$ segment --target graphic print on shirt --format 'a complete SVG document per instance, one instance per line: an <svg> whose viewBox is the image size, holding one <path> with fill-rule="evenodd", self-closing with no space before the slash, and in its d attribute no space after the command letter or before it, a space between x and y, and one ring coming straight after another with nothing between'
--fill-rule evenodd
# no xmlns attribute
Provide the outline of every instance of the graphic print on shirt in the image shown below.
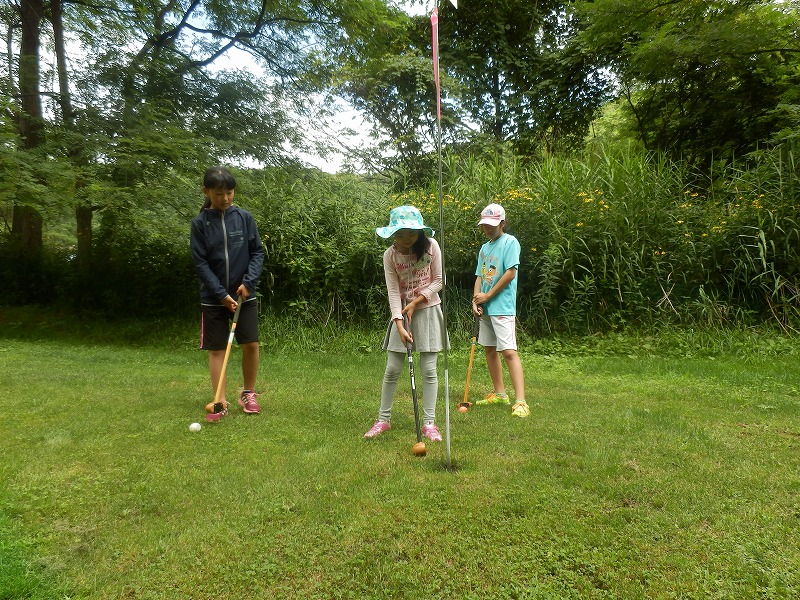
<svg viewBox="0 0 800 600"><path fill-rule="evenodd" d="M246 238L244 230L240 229L236 230L228 230L228 248L231 250L237 250L245 245Z"/></svg>
<svg viewBox="0 0 800 600"><path fill-rule="evenodd" d="M400 279L401 296L407 301L415 297L418 293L417 287L420 281L427 281L430 277L432 259L430 255L426 253L421 259L415 262L411 262L411 255L405 256L398 253L396 256L395 267Z"/></svg>
<svg viewBox="0 0 800 600"><path fill-rule="evenodd" d="M481 275L483 282L491 288L494 284L494 278L497 272L497 267L494 265L489 265L488 268L485 262L483 262L481 270Z"/></svg>
<svg viewBox="0 0 800 600"><path fill-rule="evenodd" d="M483 284L488 287L484 289L489 289L495 284L495 277L497 274L497 268L498 258L493 255L486 255L481 252L481 276Z"/></svg>

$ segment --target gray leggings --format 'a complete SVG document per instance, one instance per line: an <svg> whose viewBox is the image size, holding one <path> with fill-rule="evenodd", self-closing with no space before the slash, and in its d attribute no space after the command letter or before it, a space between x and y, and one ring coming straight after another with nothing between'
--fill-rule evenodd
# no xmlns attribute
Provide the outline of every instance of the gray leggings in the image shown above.
<svg viewBox="0 0 800 600"><path fill-rule="evenodd" d="M415 365L415 378L418 390L420 381L422 382L423 409L423 422L434 422L438 388L437 362L438 352L421 352L419 366ZM379 419L386 422L390 421L394 398L399 378L403 370L403 366L407 361L407 354L399 352L388 351L386 367L383 379Z"/></svg>

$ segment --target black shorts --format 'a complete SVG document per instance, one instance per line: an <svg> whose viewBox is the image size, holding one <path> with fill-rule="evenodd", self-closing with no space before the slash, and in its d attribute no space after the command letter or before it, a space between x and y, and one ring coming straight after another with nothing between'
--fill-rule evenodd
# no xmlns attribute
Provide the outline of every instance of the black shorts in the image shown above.
<svg viewBox="0 0 800 600"><path fill-rule="evenodd" d="M217 306L201 305L201 349L210 350L224 350L227 346L233 314L224 306ZM235 331L236 341L241 344L259 341L258 320L258 302L257 298L243 302Z"/></svg>

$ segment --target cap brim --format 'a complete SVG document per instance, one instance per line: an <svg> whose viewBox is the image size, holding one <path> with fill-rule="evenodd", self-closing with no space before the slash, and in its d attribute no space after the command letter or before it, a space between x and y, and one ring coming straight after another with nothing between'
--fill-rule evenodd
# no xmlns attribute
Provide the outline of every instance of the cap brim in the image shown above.
<svg viewBox="0 0 800 600"><path fill-rule="evenodd" d="M489 218L482 218L478 223L479 225L486 224L493 226L497 226L501 223L503 219Z"/></svg>

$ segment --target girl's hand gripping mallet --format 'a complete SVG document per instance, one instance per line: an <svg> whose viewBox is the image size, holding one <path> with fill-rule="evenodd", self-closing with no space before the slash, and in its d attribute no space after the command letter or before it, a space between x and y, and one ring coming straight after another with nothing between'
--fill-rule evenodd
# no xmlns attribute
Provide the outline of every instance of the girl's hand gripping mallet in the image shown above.
<svg viewBox="0 0 800 600"><path fill-rule="evenodd" d="M226 378L226 368L235 334L238 319L242 305L242 295L237 297L237 304L232 321L232 324L224 357L220 373L219 381L216 389L214 401L207 404L205 408L207 413L206 418L208 422L218 421L223 416L227 413L227 402L221 399Z"/></svg>
<svg viewBox="0 0 800 600"><path fill-rule="evenodd" d="M478 316L474 315L473 327L471 341L471 345L469 362L464 395L463 401L458 406L459 411L466 412L472 405L472 403L468 401L470 382L476 344L478 337L480 324L480 320Z"/></svg>

